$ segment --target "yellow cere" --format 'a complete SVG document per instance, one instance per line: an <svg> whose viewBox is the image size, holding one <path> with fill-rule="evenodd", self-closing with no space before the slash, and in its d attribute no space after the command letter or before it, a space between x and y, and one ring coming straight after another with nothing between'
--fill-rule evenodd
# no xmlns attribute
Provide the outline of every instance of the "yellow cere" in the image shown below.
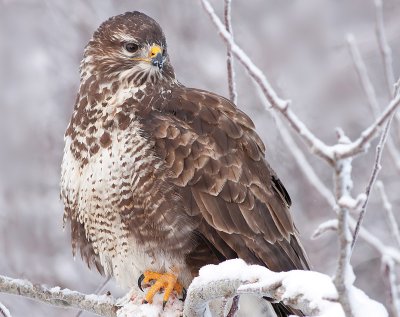
<svg viewBox="0 0 400 317"><path fill-rule="evenodd" d="M160 46L156 45L152 45L151 49L150 50L149 57L152 58L154 57L159 53L163 54L162 53L162 48Z"/></svg>

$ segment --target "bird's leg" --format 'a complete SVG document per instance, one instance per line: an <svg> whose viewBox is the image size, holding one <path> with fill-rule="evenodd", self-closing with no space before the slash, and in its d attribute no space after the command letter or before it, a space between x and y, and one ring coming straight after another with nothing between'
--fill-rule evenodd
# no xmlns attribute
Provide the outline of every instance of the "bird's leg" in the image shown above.
<svg viewBox="0 0 400 317"><path fill-rule="evenodd" d="M183 287L177 280L177 275L173 273L161 273L149 271L145 271L140 277L138 281L138 286L142 291L142 283L148 284L152 281L156 281L151 286L148 292L147 292L143 301L145 303L152 303L154 297L156 293L162 289L164 290L163 303L164 308L173 290L174 291L179 294L182 294L184 298L186 295L186 291Z"/></svg>

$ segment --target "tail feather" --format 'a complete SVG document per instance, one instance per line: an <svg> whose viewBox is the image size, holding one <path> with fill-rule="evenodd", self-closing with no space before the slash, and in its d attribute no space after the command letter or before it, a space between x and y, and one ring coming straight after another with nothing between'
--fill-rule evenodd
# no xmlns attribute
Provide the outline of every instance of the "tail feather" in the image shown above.
<svg viewBox="0 0 400 317"><path fill-rule="evenodd" d="M286 317L294 315L297 316L304 316L304 315L301 311L297 310L292 310L294 309L290 308L282 303L272 303L272 306L277 316L278 317Z"/></svg>

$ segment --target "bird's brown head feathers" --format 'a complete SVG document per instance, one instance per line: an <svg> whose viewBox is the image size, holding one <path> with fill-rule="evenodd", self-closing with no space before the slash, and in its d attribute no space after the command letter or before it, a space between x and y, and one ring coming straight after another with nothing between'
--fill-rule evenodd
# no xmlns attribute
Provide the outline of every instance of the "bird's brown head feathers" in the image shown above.
<svg viewBox="0 0 400 317"><path fill-rule="evenodd" d="M85 49L84 56L81 66L81 74L82 78L94 75L99 80L105 82L116 77L121 81L127 80L131 85L138 86L142 85L148 82L155 83L160 79L169 80L175 80L174 72L168 57L166 40L162 30L158 23L154 20L141 12L135 11L125 13L111 18L100 25Z"/></svg>

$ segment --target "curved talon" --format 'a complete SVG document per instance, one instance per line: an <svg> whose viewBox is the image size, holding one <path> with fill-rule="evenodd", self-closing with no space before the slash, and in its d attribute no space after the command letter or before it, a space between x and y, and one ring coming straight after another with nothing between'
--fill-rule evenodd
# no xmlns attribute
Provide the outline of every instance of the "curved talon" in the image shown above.
<svg viewBox="0 0 400 317"><path fill-rule="evenodd" d="M145 279L145 275L143 274L139 277L138 281L138 285L139 289L143 292L142 285L143 280Z"/></svg>
<svg viewBox="0 0 400 317"><path fill-rule="evenodd" d="M153 303L153 298L158 291L164 293L163 300L163 309L165 308L169 298L172 292L174 291L178 294L183 294L183 301L186 297L186 291L183 287L177 280L177 276L172 273L161 273L150 271L146 271L138 278L138 284L139 288L143 291L142 287L142 283L149 283L154 281L146 293L143 303Z"/></svg>
<svg viewBox="0 0 400 317"><path fill-rule="evenodd" d="M167 303L167 301L165 300L163 300L163 305L162 303L163 309L164 310Z"/></svg>
<svg viewBox="0 0 400 317"><path fill-rule="evenodd" d="M182 287L182 298L178 300L185 301L187 295L187 291L186 288Z"/></svg>

